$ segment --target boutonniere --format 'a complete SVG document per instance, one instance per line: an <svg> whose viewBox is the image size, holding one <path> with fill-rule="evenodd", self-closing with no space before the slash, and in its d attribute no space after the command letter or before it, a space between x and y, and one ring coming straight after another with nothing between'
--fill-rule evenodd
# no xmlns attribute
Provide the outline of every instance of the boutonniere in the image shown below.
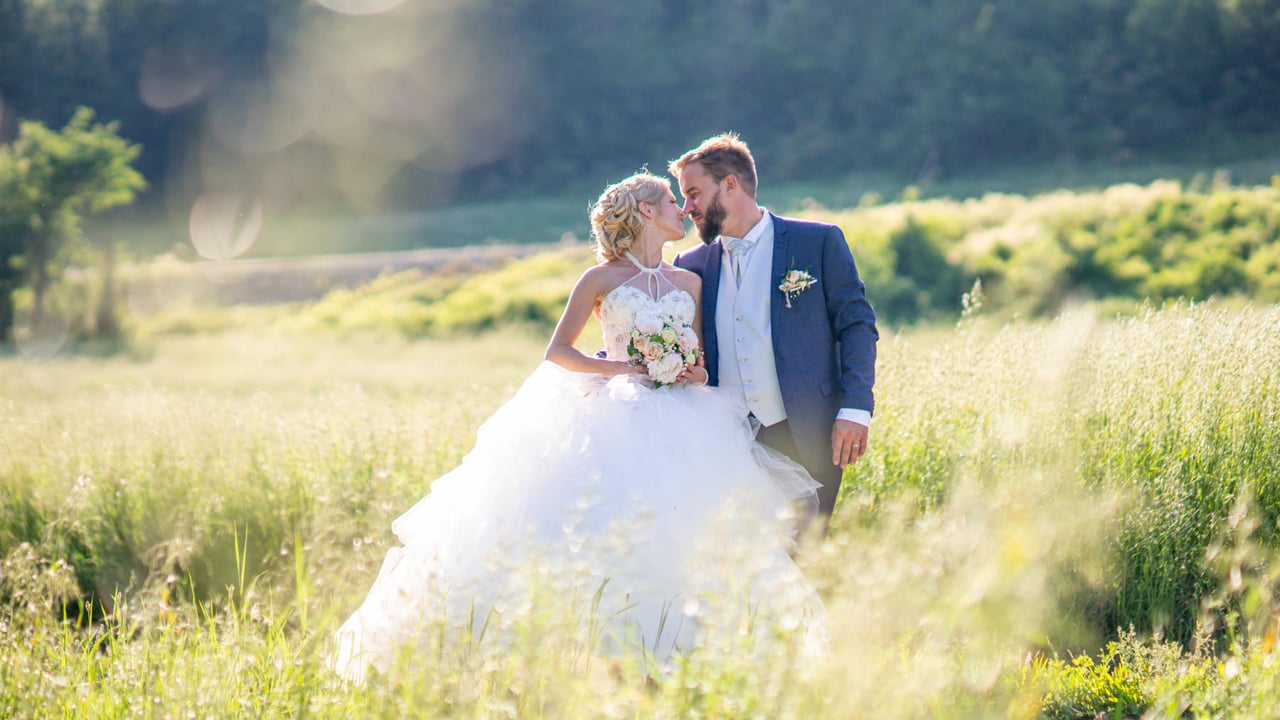
<svg viewBox="0 0 1280 720"><path fill-rule="evenodd" d="M817 279L805 270L798 270L793 268L786 273L781 283L778 287L784 294L787 309L791 307L791 300L816 283Z"/></svg>

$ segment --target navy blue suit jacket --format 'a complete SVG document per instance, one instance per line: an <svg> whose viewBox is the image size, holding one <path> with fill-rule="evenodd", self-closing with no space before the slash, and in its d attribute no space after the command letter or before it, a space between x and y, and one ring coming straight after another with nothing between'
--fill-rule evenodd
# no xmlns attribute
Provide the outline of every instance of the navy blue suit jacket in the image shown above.
<svg viewBox="0 0 1280 720"><path fill-rule="evenodd" d="M840 407L874 411L874 369L878 336L874 314L843 233L835 225L772 216L774 240L770 286L772 340L780 388L791 431L804 464L817 468L831 463L831 430ZM710 385L718 384L718 345L715 320L722 261L721 244L718 240L680 253L674 264L699 274L702 279L703 339ZM817 280L816 284L792 297L789 309L779 287L787 270L805 270Z"/></svg>

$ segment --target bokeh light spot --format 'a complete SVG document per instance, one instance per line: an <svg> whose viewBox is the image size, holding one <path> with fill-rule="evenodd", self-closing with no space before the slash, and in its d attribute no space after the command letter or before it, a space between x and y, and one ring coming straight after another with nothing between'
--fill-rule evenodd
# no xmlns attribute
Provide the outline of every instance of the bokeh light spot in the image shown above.
<svg viewBox="0 0 1280 720"><path fill-rule="evenodd" d="M246 252L258 238L263 224L264 214L261 202L254 198L234 193L211 192L201 195L192 206L189 222L190 239L197 252L203 257L213 260L229 260Z"/></svg>
<svg viewBox="0 0 1280 720"><path fill-rule="evenodd" d="M346 15L369 15L382 13L393 9L403 4L404 0L316 0L320 5L334 12Z"/></svg>
<svg viewBox="0 0 1280 720"><path fill-rule="evenodd" d="M138 76L138 96L147 106L159 111L173 111L189 105L205 96L219 74L217 68L206 59L184 52L151 48L145 54Z"/></svg>
<svg viewBox="0 0 1280 720"><path fill-rule="evenodd" d="M32 310L28 309L16 314L13 330L13 336L20 353L24 359L35 361L47 361L56 356L65 344L70 330L70 321L66 314L55 309L47 309L37 318Z"/></svg>
<svg viewBox="0 0 1280 720"><path fill-rule="evenodd" d="M210 104L208 116L211 131L214 137L226 147L244 155L262 155L285 149L299 140L305 134L300 109L292 102L277 102L274 95L275 89L266 83L243 82L224 91Z"/></svg>

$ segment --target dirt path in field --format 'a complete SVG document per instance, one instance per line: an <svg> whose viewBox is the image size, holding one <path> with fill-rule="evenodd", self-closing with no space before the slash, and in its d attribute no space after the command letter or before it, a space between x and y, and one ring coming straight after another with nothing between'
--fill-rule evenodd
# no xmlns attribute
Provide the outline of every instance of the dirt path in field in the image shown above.
<svg viewBox="0 0 1280 720"><path fill-rule="evenodd" d="M474 272L495 268L512 260L559 247L552 244L529 244L525 245L489 245L454 248L302 257L212 261L203 260L186 262L170 258L124 269L121 274L135 312L146 313L150 306L160 309L178 299L205 304L271 304L316 299L336 288L361 286L382 275L417 269L425 274Z"/></svg>

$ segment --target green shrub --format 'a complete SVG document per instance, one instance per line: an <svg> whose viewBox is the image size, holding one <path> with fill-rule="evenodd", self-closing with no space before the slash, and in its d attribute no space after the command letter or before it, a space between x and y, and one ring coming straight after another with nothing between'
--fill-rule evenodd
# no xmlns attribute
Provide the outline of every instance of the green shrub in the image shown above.
<svg viewBox="0 0 1280 720"><path fill-rule="evenodd" d="M322 299L304 307L293 323L304 329L325 329L343 334L392 332L408 338L454 336L516 325L531 325L547 331L556 323L577 277L592 263L584 246L563 250L551 250L526 259L515 260L499 268L472 273L454 272L429 276L415 270L384 276L364 287L333 290Z"/></svg>
<svg viewBox="0 0 1280 720"><path fill-rule="evenodd" d="M1048 720L1092 720L1103 717L1111 719L1149 717L1148 712L1155 712L1159 716L1181 717L1194 698L1211 691L1219 678L1212 661L1185 655L1180 645L1149 640L1143 642L1134 632L1125 632L1115 641L1109 642L1096 659L1085 654L1068 659L1038 655L1030 658L1019 671L1017 682L1022 696L1038 698L1039 706L1036 716Z"/></svg>
<svg viewBox="0 0 1280 720"><path fill-rule="evenodd" d="M1236 295L1270 301L1277 297L1277 247L1280 243L1280 187L1232 187L1218 183L1207 189L1185 188L1177 182L1159 181L1147 186L1117 185L1098 191L1057 191L1034 197L992 194L977 200L911 199L889 205L869 205L837 212L814 211L815 216L842 226L867 283L869 297L885 321L897 323L959 313L959 296L977 277L982 280L990 310L1036 315L1054 314L1072 301L1122 297L1159 302L1180 298L1195 300Z"/></svg>
<svg viewBox="0 0 1280 720"><path fill-rule="evenodd" d="M576 280L592 262L588 249L582 247L550 252L510 263L497 271L477 275L468 279L437 302L425 309L419 332L448 334L480 331L512 324L530 324L549 329L557 322Z"/></svg>

